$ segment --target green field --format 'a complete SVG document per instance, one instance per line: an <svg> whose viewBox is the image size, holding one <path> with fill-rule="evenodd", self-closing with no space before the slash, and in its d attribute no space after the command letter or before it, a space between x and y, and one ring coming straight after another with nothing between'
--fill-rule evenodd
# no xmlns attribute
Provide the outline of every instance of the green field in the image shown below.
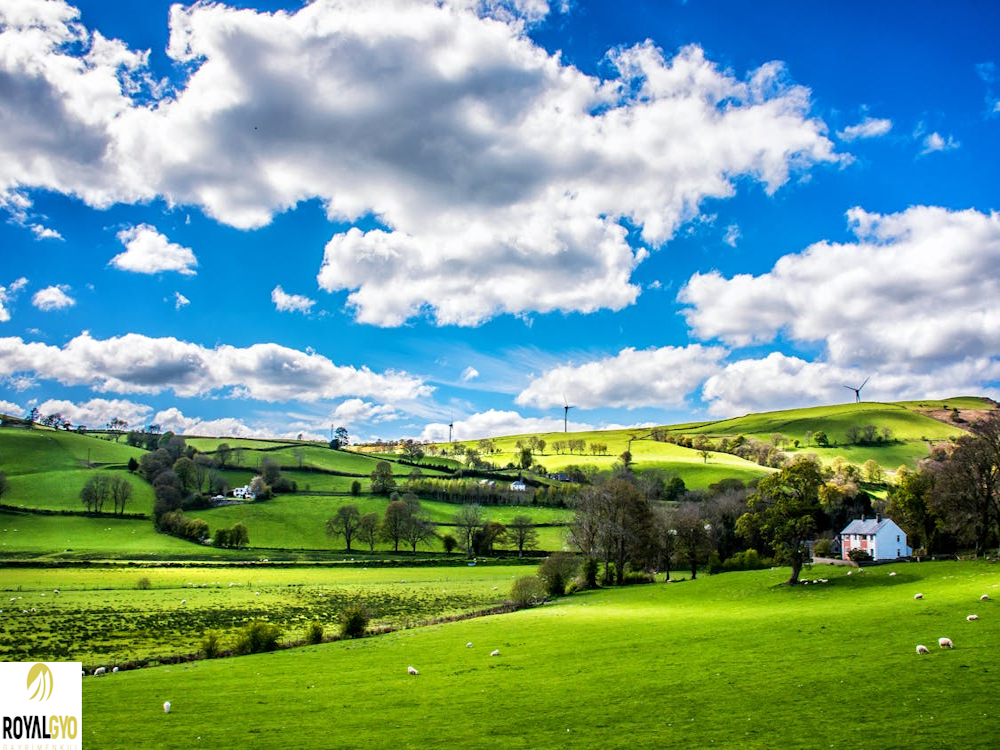
<svg viewBox="0 0 1000 750"><path fill-rule="evenodd" d="M789 588L776 585L787 578L787 570L727 574L667 585L660 584L581 593L532 610L263 655L138 670L84 680L84 736L90 748L293 747L631 748L994 747L1000 734L1000 714L996 709L996 655L1000 642L1000 571L994 563L926 563L877 567L848 577L846 568L814 567L809 576L828 578L830 583ZM942 635L953 639L955 650L939 650L935 640ZM919 642L932 649L925 657L914 653Z"/></svg>

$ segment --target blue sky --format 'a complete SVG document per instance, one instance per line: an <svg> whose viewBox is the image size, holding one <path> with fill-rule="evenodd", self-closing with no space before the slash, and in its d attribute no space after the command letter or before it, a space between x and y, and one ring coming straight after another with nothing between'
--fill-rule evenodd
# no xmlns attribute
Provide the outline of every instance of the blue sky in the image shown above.
<svg viewBox="0 0 1000 750"><path fill-rule="evenodd" d="M0 0L0 411L60 413L74 424L101 427L114 417L191 434L327 437L335 424L358 440L403 437L443 440L454 422L456 439L560 429L567 401L572 429L658 424L853 400L845 386L864 382L866 401L1000 394L1000 6L987 2L828 3L667 0L603 2L362 0L193 4Z"/></svg>

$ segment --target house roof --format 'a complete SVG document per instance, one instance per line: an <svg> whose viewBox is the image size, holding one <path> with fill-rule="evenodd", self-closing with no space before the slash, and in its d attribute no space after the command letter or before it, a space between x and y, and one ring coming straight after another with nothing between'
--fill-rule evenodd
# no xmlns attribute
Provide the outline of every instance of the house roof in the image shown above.
<svg viewBox="0 0 1000 750"><path fill-rule="evenodd" d="M896 526L892 520L887 518L876 518L874 519L854 519L842 530L841 534L876 534L890 524Z"/></svg>

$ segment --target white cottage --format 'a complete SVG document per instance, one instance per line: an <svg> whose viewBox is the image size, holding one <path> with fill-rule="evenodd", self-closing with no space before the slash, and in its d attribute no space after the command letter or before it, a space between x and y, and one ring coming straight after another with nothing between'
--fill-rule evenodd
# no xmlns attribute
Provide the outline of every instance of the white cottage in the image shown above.
<svg viewBox="0 0 1000 750"><path fill-rule="evenodd" d="M855 519L844 528L840 535L843 560L849 559L849 554L852 549L861 549L867 551L873 560L891 560L911 556L912 550L907 545L906 534L893 520L877 516L873 519Z"/></svg>

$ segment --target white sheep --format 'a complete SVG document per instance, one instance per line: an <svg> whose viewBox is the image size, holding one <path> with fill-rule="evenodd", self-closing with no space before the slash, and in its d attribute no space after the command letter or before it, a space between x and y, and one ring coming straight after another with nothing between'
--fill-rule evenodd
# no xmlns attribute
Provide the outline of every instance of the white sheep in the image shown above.
<svg viewBox="0 0 1000 750"><path fill-rule="evenodd" d="M490 656L499 656L500 653L498 649L496 649L491 652Z"/></svg>
<svg viewBox="0 0 1000 750"><path fill-rule="evenodd" d="M119 670L120 669L116 666L112 668L112 673L117 673Z"/></svg>
<svg viewBox="0 0 1000 750"><path fill-rule="evenodd" d="M942 637L938 639L938 643L941 648L954 648L953 643L950 638Z"/></svg>
<svg viewBox="0 0 1000 750"><path fill-rule="evenodd" d="M182 605L186 604L186 599L182 599L181 602Z"/></svg>
<svg viewBox="0 0 1000 750"><path fill-rule="evenodd" d="M419 671L415 668L412 666L408 666L407 670L409 675L418 675Z"/></svg>
<svg viewBox="0 0 1000 750"><path fill-rule="evenodd" d="M980 598L981 601L986 601L990 600L990 598L987 594L983 594Z"/></svg>
<svg viewBox="0 0 1000 750"><path fill-rule="evenodd" d="M966 617L967 621L974 621L979 619L977 614L971 614Z"/></svg>
<svg viewBox="0 0 1000 750"><path fill-rule="evenodd" d="M106 668L104 667L98 667L93 671L93 675L96 676L104 675L106 672Z"/></svg>
<svg viewBox="0 0 1000 750"><path fill-rule="evenodd" d="M918 593L914 595L914 599L916 600L919 600L923 598L923 597L922 593Z"/></svg>
<svg viewBox="0 0 1000 750"><path fill-rule="evenodd" d="M921 644L916 646L916 654L930 654L929 649L925 646Z"/></svg>
<svg viewBox="0 0 1000 750"><path fill-rule="evenodd" d="M171 709L171 704L169 701L165 701L163 705L163 709L165 713L169 713Z"/></svg>
<svg viewBox="0 0 1000 750"><path fill-rule="evenodd" d="M473 643L471 642L467 642L466 647L467 648L471 648L473 647Z"/></svg>
<svg viewBox="0 0 1000 750"><path fill-rule="evenodd" d="M894 571L889 573L889 576L892 577L896 576L898 574Z"/></svg>

